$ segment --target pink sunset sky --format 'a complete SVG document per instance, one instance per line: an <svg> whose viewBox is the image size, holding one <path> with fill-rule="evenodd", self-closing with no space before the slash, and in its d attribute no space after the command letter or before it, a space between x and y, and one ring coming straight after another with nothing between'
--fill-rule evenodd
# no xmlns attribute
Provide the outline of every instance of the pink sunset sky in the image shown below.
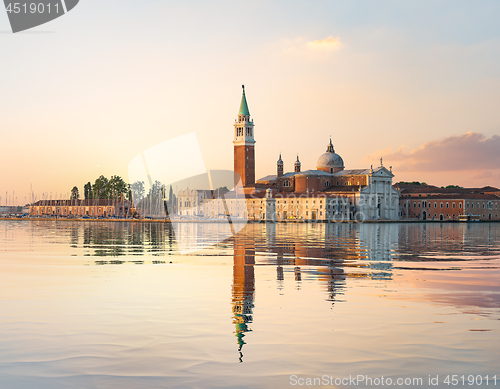
<svg viewBox="0 0 500 389"><path fill-rule="evenodd" d="M155 1L131 2L111 0L105 4L84 0L69 14L25 33L11 34L6 14L0 11L0 119L1 137L0 168L0 205L11 204L26 204L31 186L36 197L65 198L75 184L82 194L84 184L101 176L119 175L127 179L128 163L143 150L181 135L195 131L207 169L233 169L233 124L240 104L241 84L245 84L250 112L255 123L257 177L275 173L279 152L289 172L298 153L304 169L314 169L319 156L325 152L330 136L347 169L365 168L381 163L393 167L396 181L424 181L433 185L500 186L500 33L497 21L500 5L492 0L479 3L457 2L366 2L359 4L330 1L260 1L245 3L224 1L202 2L159 2Z"/></svg>

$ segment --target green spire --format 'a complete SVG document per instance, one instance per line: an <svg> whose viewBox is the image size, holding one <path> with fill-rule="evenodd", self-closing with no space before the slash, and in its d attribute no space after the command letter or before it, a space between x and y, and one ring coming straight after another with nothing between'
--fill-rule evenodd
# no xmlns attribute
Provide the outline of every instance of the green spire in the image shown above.
<svg viewBox="0 0 500 389"><path fill-rule="evenodd" d="M242 85L243 91L242 98L239 111L239 115L245 115L250 116L250 115L247 102L246 99L244 85Z"/></svg>

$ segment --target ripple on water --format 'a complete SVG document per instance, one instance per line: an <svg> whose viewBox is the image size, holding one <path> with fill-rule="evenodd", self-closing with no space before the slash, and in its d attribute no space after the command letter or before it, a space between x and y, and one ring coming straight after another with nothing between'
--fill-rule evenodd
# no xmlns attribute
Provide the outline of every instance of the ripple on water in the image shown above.
<svg viewBox="0 0 500 389"><path fill-rule="evenodd" d="M499 225L486 223L473 225L428 223L312 224L249 224L237 236L218 243L217 225L190 226L202 241L215 243L205 250L181 256L169 225L160 223L1 221L0 230L0 375L5 388L101 387L290 387L290 374L317 377L325 374L341 377L353 374L423 377L433 374L494 374L497 368L500 301Z"/></svg>

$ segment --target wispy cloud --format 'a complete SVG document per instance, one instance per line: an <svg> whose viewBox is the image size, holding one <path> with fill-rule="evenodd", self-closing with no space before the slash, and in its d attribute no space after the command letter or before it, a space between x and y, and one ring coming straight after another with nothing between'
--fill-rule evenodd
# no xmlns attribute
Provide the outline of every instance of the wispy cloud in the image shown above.
<svg viewBox="0 0 500 389"><path fill-rule="evenodd" d="M495 135L490 138L485 137L483 134L475 132L469 132L459 136L453 136L438 140L434 140L426 143L414 150L410 150L405 146L400 147L396 152L391 149L381 150L372 155L368 155L365 159L369 161L373 161L383 157L389 162L397 166L398 170L404 172L440 172L459 171L482 170L500 170L500 137Z"/></svg>
<svg viewBox="0 0 500 389"><path fill-rule="evenodd" d="M336 37L330 36L328 37L320 40L310 41L312 42L307 42L306 47L310 49L315 50L333 51L339 49L342 45L342 44L339 37Z"/></svg>
<svg viewBox="0 0 500 389"><path fill-rule="evenodd" d="M340 49L343 45L339 37L328 36L328 37L319 40L309 41L301 37L296 38L292 40L287 40L282 43L284 53L307 58L320 58L329 57L330 54Z"/></svg>

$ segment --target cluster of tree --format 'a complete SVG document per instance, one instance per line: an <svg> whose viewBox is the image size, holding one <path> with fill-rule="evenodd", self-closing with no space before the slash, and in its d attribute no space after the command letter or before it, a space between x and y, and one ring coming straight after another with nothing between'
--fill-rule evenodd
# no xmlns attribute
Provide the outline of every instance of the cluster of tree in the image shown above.
<svg viewBox="0 0 500 389"><path fill-rule="evenodd" d="M167 193L166 186L156 180L146 195L145 185L143 181L138 181L131 184L126 183L120 176L113 176L109 179L101 175L92 185L90 181L84 185L84 199L118 199L122 198L132 201L141 215L154 217L164 215L166 207L169 213L176 212L177 204L177 200L171 185ZM80 195L78 187L75 186L71 191L71 199L79 199Z"/></svg>
<svg viewBox="0 0 500 389"><path fill-rule="evenodd" d="M140 181L135 182L130 186L131 190L131 194L136 208L141 215L153 217L165 217L166 212L173 215L177 210L177 199L174 193L171 184L167 192L166 186L159 181L156 180L146 195L145 191L144 182Z"/></svg>
<svg viewBox="0 0 500 389"><path fill-rule="evenodd" d="M427 186L429 185L425 182L421 182L415 181L409 182L401 181L393 185L418 185Z"/></svg>
<svg viewBox="0 0 500 389"><path fill-rule="evenodd" d="M84 185L84 199L118 199L122 197L131 200L131 187L119 176L113 176L109 179L102 175L96 179L93 185L89 182ZM80 195L78 187L75 185L71 191L71 199L79 199Z"/></svg>
<svg viewBox="0 0 500 389"><path fill-rule="evenodd" d="M428 184L424 182L422 182L414 181L410 182L401 181L394 184L395 186L402 185L415 185L428 186ZM450 185L446 186L441 186L441 188L454 188L458 189L463 188L463 187L456 185Z"/></svg>

